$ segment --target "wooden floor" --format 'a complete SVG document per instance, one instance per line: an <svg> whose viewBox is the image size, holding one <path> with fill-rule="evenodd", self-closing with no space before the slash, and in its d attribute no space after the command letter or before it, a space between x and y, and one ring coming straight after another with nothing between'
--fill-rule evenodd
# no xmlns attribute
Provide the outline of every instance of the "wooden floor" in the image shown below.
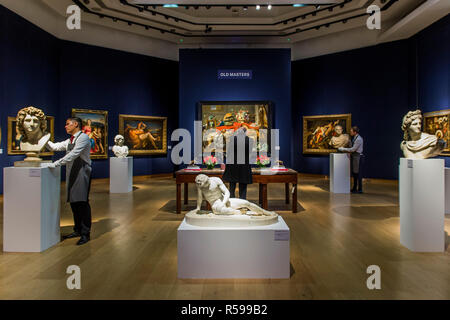
<svg viewBox="0 0 450 320"><path fill-rule="evenodd" d="M75 245L77 239L66 240L42 253L0 253L0 299L450 299L450 250L448 246L450 229L450 216L446 215L447 252L435 254L414 253L399 244L399 215L397 182L374 180L365 182L365 195L333 195L328 192L328 182L324 177L299 175L299 213L293 214L284 202L284 185L269 185L269 209L277 209L291 229L291 279L285 280L177 280L177 229L184 215L175 215L175 182L171 176L134 177L134 192L127 194L108 194L109 182L105 179L93 181L91 196L93 215L92 241L81 247ZM66 286L66 267L77 264L81 269L81 290L68 290ZM381 267L382 290L368 290L366 268L373 264ZM63 202L61 214L62 234L71 232L72 215L69 206ZM258 185L251 185L248 192L248 200L258 199ZM191 184L189 208L195 208L195 186ZM1 210L0 219L2 224L4 214ZM3 237L0 227L0 242ZM0 204L3 209L3 197Z"/></svg>

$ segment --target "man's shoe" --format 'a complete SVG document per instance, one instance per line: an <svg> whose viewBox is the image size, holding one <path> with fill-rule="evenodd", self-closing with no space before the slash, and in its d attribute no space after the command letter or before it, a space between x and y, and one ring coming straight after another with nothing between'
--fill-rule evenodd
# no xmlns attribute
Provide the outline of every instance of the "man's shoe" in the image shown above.
<svg viewBox="0 0 450 320"><path fill-rule="evenodd" d="M352 188L351 193L356 193L357 191L353 189Z"/></svg>
<svg viewBox="0 0 450 320"><path fill-rule="evenodd" d="M361 194L364 192L362 190L358 190L358 193Z"/></svg>
<svg viewBox="0 0 450 320"><path fill-rule="evenodd" d="M73 233L63 236L63 239L67 239L79 237L81 236L81 234L77 232L73 232Z"/></svg>
<svg viewBox="0 0 450 320"><path fill-rule="evenodd" d="M90 237L88 236L82 235L80 239L77 243L77 245L82 245L90 241Z"/></svg>

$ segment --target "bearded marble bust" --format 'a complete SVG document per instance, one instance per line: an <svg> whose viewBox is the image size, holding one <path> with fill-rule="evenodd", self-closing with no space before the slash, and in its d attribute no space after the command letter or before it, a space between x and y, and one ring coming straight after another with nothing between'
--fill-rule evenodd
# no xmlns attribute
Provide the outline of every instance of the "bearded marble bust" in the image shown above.
<svg viewBox="0 0 450 320"><path fill-rule="evenodd" d="M336 125L334 130L335 134L331 139L330 143L329 143L331 147L337 149L341 147L345 147L349 146L350 142L350 139L348 134L343 134L343 127L340 125Z"/></svg>
<svg viewBox="0 0 450 320"><path fill-rule="evenodd" d="M435 136L421 131L422 127L422 114L420 110L410 111L404 116L402 123L402 129L404 132L404 139L402 142L400 147L403 152L405 158L418 159L424 159L434 157L439 155L445 147L446 144L444 140L440 140Z"/></svg>
<svg viewBox="0 0 450 320"><path fill-rule="evenodd" d="M121 135L116 135L114 139L115 145L114 145L112 150L117 158L126 158L128 154L129 150L127 146L125 145L124 144L124 137Z"/></svg>
<svg viewBox="0 0 450 320"><path fill-rule="evenodd" d="M28 152L39 153L46 145L50 138L50 133L47 132L47 122L46 117L44 113L41 109L36 108L32 106L30 106L19 110L16 118L17 124L18 129L23 138L20 143L20 150Z"/></svg>

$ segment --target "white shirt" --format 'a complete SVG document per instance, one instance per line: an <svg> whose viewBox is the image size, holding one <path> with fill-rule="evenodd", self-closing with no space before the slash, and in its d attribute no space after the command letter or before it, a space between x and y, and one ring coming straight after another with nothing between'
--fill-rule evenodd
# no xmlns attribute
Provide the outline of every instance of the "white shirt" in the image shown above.
<svg viewBox="0 0 450 320"><path fill-rule="evenodd" d="M363 152L363 139L358 133L355 138L352 139L352 147L348 148L341 148L337 149L339 150L352 153L352 152L356 152L360 154L364 153Z"/></svg>
<svg viewBox="0 0 450 320"><path fill-rule="evenodd" d="M67 151L66 155L62 158L54 162L54 166L61 166L74 161L78 156L87 163L91 166L91 162L90 155L91 145L90 140L88 135L80 131L76 133L75 132L73 141L75 144L74 148L68 153L68 147L70 143L70 138L62 142L54 143L49 141L47 145L50 150L55 151Z"/></svg>

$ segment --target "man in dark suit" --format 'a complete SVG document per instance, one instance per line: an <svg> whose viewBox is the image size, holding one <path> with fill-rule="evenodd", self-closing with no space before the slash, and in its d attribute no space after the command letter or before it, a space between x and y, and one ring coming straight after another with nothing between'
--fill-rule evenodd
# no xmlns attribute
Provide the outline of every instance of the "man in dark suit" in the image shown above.
<svg viewBox="0 0 450 320"><path fill-rule="evenodd" d="M359 129L357 126L353 126L350 130L350 134L352 138L351 143L351 147L347 148L341 147L337 149L342 152L346 152L350 153L350 157L351 163L350 162L351 170L351 174L353 178L353 187L351 191L353 193L363 193L362 184L362 180L363 176L362 171L364 157L363 152L363 138L359 134Z"/></svg>
<svg viewBox="0 0 450 320"><path fill-rule="evenodd" d="M230 197L235 199L235 193L236 183L239 183L239 198L246 199L247 185L252 183L252 176L250 160L250 153L253 148L253 140L246 135L247 127L242 127L238 129L229 146L227 146L227 158L225 171L222 178L225 181L230 183Z"/></svg>

